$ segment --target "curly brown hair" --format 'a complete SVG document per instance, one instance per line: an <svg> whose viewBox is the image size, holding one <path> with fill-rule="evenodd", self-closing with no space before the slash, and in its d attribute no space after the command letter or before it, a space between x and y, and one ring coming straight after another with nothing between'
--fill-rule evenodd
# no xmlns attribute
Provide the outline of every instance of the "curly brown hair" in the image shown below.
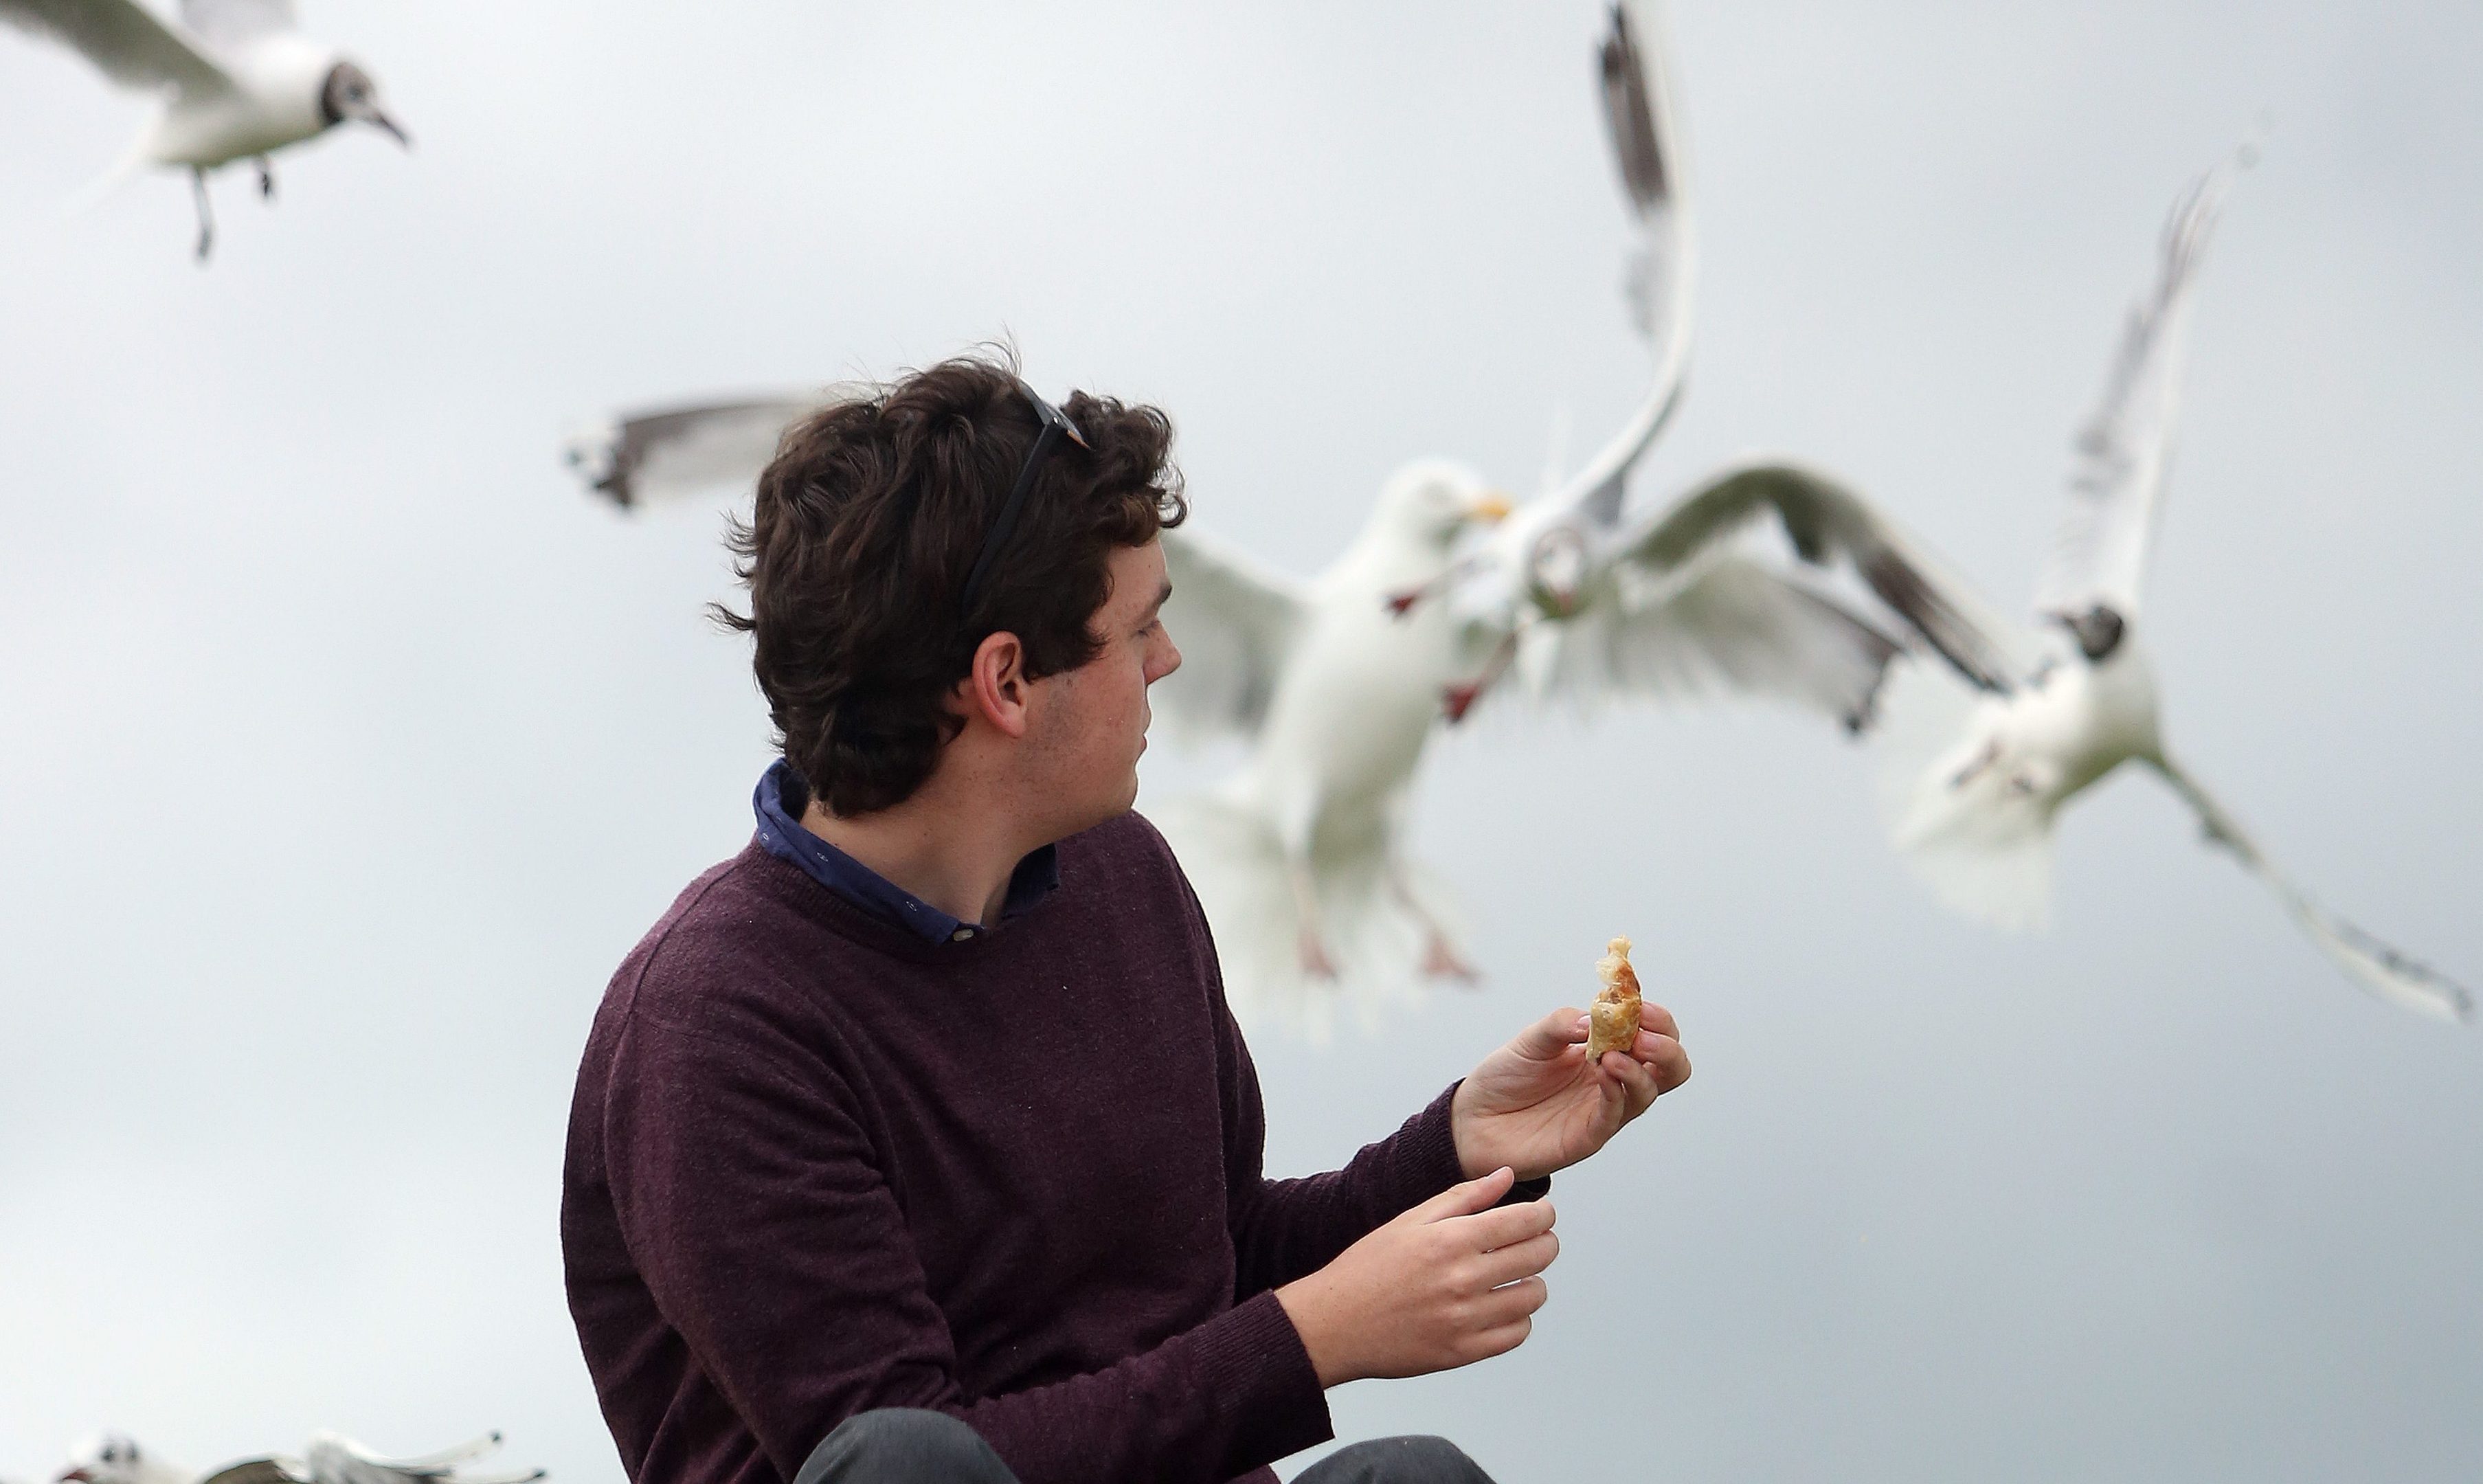
<svg viewBox="0 0 2483 1484"><path fill-rule="evenodd" d="M1181 478L1170 458L1173 425L1160 410L1075 392L1063 406L1088 446L1056 440L1043 463L1018 523L968 612L958 611L969 573L1041 427L1007 351L991 349L852 391L788 431L759 482L751 519L733 521L727 540L751 600L747 618L716 604L718 621L755 636L754 670L788 760L830 812L846 817L887 808L910 797L933 772L940 749L964 728L947 702L984 636L1005 630L1022 641L1029 679L1075 669L1095 657L1103 642L1087 625L1108 596L1108 557L1114 547L1142 545L1187 517Z"/></svg>

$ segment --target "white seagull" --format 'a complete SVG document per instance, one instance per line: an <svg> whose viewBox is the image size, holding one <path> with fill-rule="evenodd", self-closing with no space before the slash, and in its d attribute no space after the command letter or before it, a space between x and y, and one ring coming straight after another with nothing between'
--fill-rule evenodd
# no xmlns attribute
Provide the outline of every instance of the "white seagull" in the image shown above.
<svg viewBox="0 0 2483 1484"><path fill-rule="evenodd" d="M564 460L588 486L623 509L683 500L708 492L747 492L758 473L771 461L786 429L834 400L832 392L808 395L783 394L652 408L592 421L574 432L564 445Z"/></svg>
<svg viewBox="0 0 2483 1484"><path fill-rule="evenodd" d="M1889 660L1904 646L1823 589L1822 579L1840 557L1891 615L1980 689L2006 685L2006 660L1983 637L1987 620L1968 589L1862 497L1823 472L1781 459L1749 459L1715 473L1655 512L1625 515L1626 480L1677 407L1684 387L1691 335L1695 246L1665 78L1641 54L1654 28L1617 9L1602 55L1606 115L1640 234L1627 282L1641 331L1655 347L1657 377L1635 417L1583 470L1506 521L1485 548L1422 586L1393 596L1395 612L1446 598L1483 668L1444 694L1445 713L1455 723L1520 658L1535 692L1589 703L1632 693L1676 699L1724 690L1771 694L1826 710L1856 732L1867 726ZM1788 571L1732 549L1735 535L1772 516L1804 567Z"/></svg>
<svg viewBox="0 0 2483 1484"><path fill-rule="evenodd" d="M179 25L162 20L136 0L0 0L0 18L73 46L118 85L158 95L162 105L112 178L145 164L185 169L191 173L200 225L196 252L202 261L212 249L213 222L205 181L209 172L240 159L255 161L261 195L272 198L275 186L269 155L349 120L366 122L408 146L408 136L382 107L371 76L333 46L311 40L297 29L292 0L182 0Z"/></svg>
<svg viewBox="0 0 2483 1484"><path fill-rule="evenodd" d="M88 1438L72 1448L67 1465L55 1476L55 1484L195 1484L196 1472L147 1452L133 1437L117 1431L106 1431Z"/></svg>
<svg viewBox="0 0 2483 1484"><path fill-rule="evenodd" d="M533 1484L547 1475L542 1470L486 1475L460 1472L461 1466L486 1456L501 1444L496 1431L439 1453L405 1459L387 1459L334 1432L314 1434L301 1458L278 1455L242 1460L200 1473L148 1453L136 1440L120 1432L105 1432L87 1441L73 1450L70 1463L56 1476L55 1484Z"/></svg>
<svg viewBox="0 0 2483 1484"><path fill-rule="evenodd" d="M2172 454L2186 329L2200 259L2233 174L2254 157L2247 147L2192 185L2176 203L2163 235L2157 281L2130 313L2096 412L2078 438L2069 503L2038 594L2037 608L2049 635L2049 653L2023 682L1975 705L1961 736L1918 772L1899 759L1891 797L1894 842L1947 904L2009 928L2036 925L2046 912L2053 823L2064 805L2127 762L2154 771L2193 808L2207 842L2223 848L2264 882L2315 945L2359 984L2390 1002L2444 1020L2470 1017L2473 1000L2467 989L2331 914L2282 873L2238 824L2165 749L2156 683L2139 636L2143 581Z"/></svg>
<svg viewBox="0 0 2483 1484"><path fill-rule="evenodd" d="M1879 691L1893 657L1909 647L1830 588L1828 577L1840 561L1890 618L1978 689L1998 691L2009 685L2009 656L1987 638L1991 622L1970 590L1889 517L1835 478L1800 463L1771 458L1746 460L1712 475L1664 507L1631 517L1604 490L1529 502L1478 557L1458 566L1438 584L1474 649L1488 652L1481 673L1446 691L1445 711L1455 723L1516 663L1536 698L1558 697L1588 705L1622 696L1673 700L1735 692L1774 696L1827 712L1857 733L1873 723ZM1802 565L1789 570L1734 548L1738 533L1772 517ZM1410 609L1433 595L1409 592L1396 601Z"/></svg>

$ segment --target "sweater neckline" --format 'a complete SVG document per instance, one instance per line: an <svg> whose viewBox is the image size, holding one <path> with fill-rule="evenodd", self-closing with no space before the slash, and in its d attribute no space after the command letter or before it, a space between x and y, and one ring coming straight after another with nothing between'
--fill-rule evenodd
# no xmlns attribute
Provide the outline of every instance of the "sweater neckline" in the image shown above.
<svg viewBox="0 0 2483 1484"><path fill-rule="evenodd" d="M736 857L735 867L752 872L775 896L820 926L865 948L914 963L945 967L973 964L988 954L994 942L1016 941L1044 917L1060 893L1051 892L1028 910L965 941L930 941L897 924L878 917L846 901L800 867L769 852L755 836Z"/></svg>

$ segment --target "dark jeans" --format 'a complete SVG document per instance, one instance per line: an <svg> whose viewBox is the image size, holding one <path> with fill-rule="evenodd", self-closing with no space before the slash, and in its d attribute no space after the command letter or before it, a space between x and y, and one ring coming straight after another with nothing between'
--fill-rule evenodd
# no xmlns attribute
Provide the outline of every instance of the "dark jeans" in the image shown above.
<svg viewBox="0 0 2483 1484"><path fill-rule="evenodd" d="M887 1409L861 1414L839 1425L800 1468L793 1484L1017 1484L1015 1476L978 1435L953 1417L926 1410ZM1398 1437L1352 1444L1301 1472L1295 1484L1492 1484L1488 1476L1453 1444L1437 1437Z"/></svg>

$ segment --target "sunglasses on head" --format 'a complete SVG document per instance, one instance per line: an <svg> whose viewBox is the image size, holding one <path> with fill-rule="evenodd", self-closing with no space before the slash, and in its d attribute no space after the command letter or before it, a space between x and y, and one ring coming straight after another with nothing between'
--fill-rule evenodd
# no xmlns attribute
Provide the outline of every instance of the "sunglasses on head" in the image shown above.
<svg viewBox="0 0 2483 1484"><path fill-rule="evenodd" d="M1014 530L1045 459L1060 439L1064 437L1082 449L1090 447L1076 424L1021 380L1017 386L1035 411L1040 423L1038 435L1000 514L991 528L966 584L960 607L962 612L971 612L986 579Z"/></svg>

